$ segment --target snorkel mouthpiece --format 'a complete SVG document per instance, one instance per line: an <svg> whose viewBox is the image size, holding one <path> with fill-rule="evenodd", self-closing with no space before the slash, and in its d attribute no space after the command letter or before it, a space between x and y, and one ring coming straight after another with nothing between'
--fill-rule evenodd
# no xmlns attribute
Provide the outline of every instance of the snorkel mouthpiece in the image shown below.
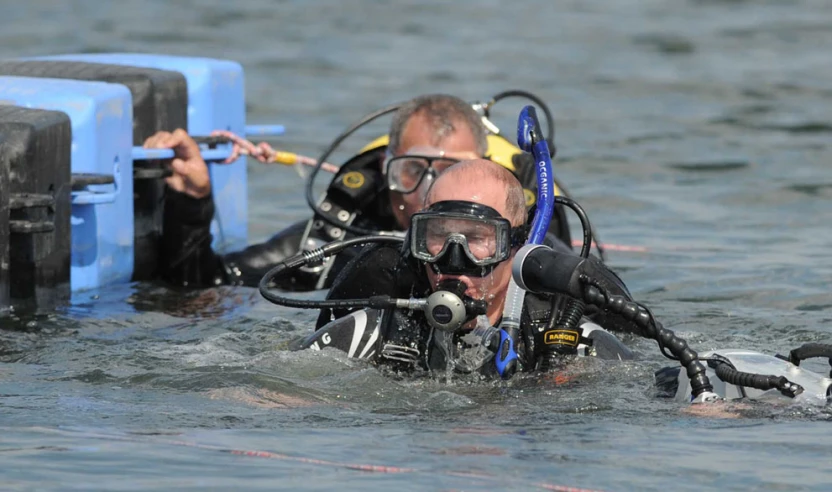
<svg viewBox="0 0 832 492"><path fill-rule="evenodd" d="M429 324L435 329L447 332L455 332L465 324L478 316L486 313L487 303L483 300L476 300L463 294L467 288L465 284L458 280L447 280L440 283L437 290L427 298L427 304L424 311Z"/></svg>

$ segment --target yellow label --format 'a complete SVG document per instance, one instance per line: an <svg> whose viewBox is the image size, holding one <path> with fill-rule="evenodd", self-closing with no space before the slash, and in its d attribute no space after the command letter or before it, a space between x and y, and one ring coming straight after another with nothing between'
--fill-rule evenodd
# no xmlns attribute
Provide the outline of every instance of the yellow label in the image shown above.
<svg viewBox="0 0 832 492"><path fill-rule="evenodd" d="M579 333L571 330L552 330L544 333L544 344L560 344L572 346L577 346L579 339Z"/></svg>
<svg viewBox="0 0 832 492"><path fill-rule="evenodd" d="M365 178L361 172L355 171L346 173L342 178L342 181L344 185L351 189L355 189L359 188L363 186L365 182Z"/></svg>

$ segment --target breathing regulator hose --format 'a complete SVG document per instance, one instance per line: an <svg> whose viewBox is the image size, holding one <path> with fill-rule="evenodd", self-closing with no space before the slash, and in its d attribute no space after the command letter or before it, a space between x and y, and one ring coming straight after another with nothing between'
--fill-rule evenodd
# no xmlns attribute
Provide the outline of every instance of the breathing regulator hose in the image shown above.
<svg viewBox="0 0 832 492"><path fill-rule="evenodd" d="M743 372L736 370L728 360L718 356L711 356L708 360L709 366L714 369L717 376L726 383L767 391L771 389L776 389L782 394L791 398L795 397L803 392L804 388L798 384L790 381L784 376L767 375Z"/></svg>
<svg viewBox="0 0 832 492"><path fill-rule="evenodd" d="M790 351L788 357L778 356L780 358L788 361L796 366L800 365L801 361L812 358L826 358L832 367L832 345L812 342L810 342ZM830 370L830 377L832 377L832 370Z"/></svg>
<svg viewBox="0 0 832 492"><path fill-rule="evenodd" d="M637 335L655 340L659 345L662 353L670 358L679 361L686 371L691 383L693 401L709 401L718 397L713 392L713 388L706 374L706 369L700 361L697 353L689 347L685 340L675 335L673 331L667 329L656 319L648 308L636 302L629 301L622 296L611 295L602 285L582 273L578 279L584 287L583 292L583 301L621 316L626 320L633 322L641 330ZM667 355L666 348L673 356Z"/></svg>
<svg viewBox="0 0 832 492"><path fill-rule="evenodd" d="M404 240L400 237L382 235L378 236L367 236L332 242L314 250L306 251L285 260L267 272L261 279L258 286L260 294L267 300L278 305L302 309L360 309L364 308L385 309L406 309L423 311L429 323L436 329L451 332L458 330L464 324L487 311L487 303L482 300L477 300L464 295L465 287L463 283L458 281L445 282L439 289L426 298L422 299L416 298L404 299L383 295L362 299L305 300L282 296L269 290L271 282L278 276L311 263L319 262L350 247L368 243L394 243L399 244Z"/></svg>
<svg viewBox="0 0 832 492"><path fill-rule="evenodd" d="M267 300L275 304L290 307L304 309L318 309L361 308L370 307L383 309L389 307L391 299L389 296L375 296L368 299L309 300L291 298L279 295L269 290L270 285L275 278L287 272L309 264L319 262L352 246L371 243L394 243L399 244L404 240L398 237L381 235L383 236L367 236L332 242L318 248L300 253L283 261L267 272L261 279L258 286L261 295Z"/></svg>
<svg viewBox="0 0 832 492"><path fill-rule="evenodd" d="M512 275L519 286L529 291L565 295L617 315L629 323L618 328L637 335L654 340L658 343L663 355L678 361L685 368L691 383L693 403L718 399L706 374L706 368L700 361L697 353L690 348L686 342L656 320L649 308L620 295L612 295L604 285L615 285L617 277L606 269L598 266L593 260L557 251L542 245L526 245L518 251L512 264Z"/></svg>

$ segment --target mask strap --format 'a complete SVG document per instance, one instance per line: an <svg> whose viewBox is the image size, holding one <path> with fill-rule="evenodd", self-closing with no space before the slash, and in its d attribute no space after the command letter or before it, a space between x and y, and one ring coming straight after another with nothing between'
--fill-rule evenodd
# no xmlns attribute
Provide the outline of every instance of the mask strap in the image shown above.
<svg viewBox="0 0 832 492"><path fill-rule="evenodd" d="M527 241L530 230L530 224L522 224L524 225L510 228L510 238L511 246L514 247L523 245Z"/></svg>

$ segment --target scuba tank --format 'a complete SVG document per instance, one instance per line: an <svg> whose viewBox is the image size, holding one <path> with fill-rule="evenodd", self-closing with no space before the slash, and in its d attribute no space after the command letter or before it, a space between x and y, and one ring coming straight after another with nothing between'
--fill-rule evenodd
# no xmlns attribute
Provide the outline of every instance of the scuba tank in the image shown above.
<svg viewBox="0 0 832 492"><path fill-rule="evenodd" d="M701 358L707 362L707 374L713 385L713 391L725 400L735 400L745 398L764 401L789 401L814 404L827 404L832 398L832 378L821 375L801 367L785 357L773 356L750 350L734 349L723 349L701 353ZM657 387L661 393L681 401L691 401L691 387L688 380L681 372L679 367L665 367L655 373Z"/></svg>

